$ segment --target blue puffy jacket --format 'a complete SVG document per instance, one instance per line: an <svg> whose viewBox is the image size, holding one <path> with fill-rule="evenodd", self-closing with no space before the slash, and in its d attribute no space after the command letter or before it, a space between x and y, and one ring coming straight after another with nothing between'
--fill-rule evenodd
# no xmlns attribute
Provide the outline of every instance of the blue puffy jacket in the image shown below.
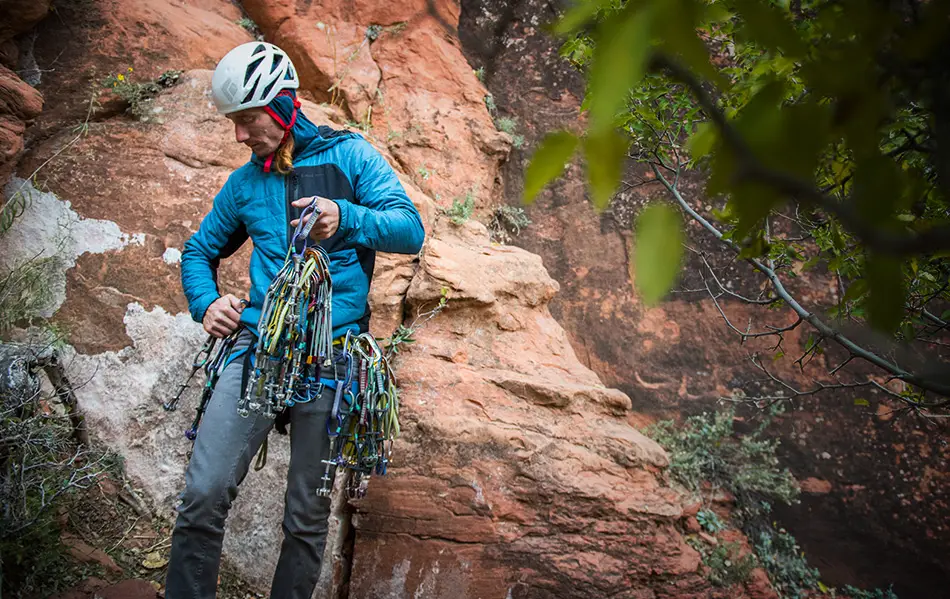
<svg viewBox="0 0 950 599"><path fill-rule="evenodd" d="M256 157L233 173L215 198L213 208L203 220L198 230L185 244L181 262L182 285L194 320L201 322L209 305L220 296L216 282L217 263L234 253L249 237L255 245L250 261L250 302L241 315L241 322L256 332L265 292L285 260L292 232L289 222L301 212L289 204L296 199L316 195L333 199L340 208L340 227L332 237L320 243L329 253L333 292L333 337L338 337L347 331L366 332L370 315L367 297L373 273L376 251L414 254L420 251L425 236L419 214L407 195L396 174L380 153L359 135L324 127L314 128L311 137L295 135L294 171L289 175L265 172Z"/></svg>

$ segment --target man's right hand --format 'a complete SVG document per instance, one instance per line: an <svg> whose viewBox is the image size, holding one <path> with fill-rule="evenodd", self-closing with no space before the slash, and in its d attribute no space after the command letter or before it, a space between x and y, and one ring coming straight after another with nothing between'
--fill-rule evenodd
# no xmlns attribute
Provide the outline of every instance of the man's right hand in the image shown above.
<svg viewBox="0 0 950 599"><path fill-rule="evenodd" d="M218 338L223 338L235 331L239 327L240 315L244 308L243 301L230 293L220 297L209 306L203 319L203 326L206 332Z"/></svg>

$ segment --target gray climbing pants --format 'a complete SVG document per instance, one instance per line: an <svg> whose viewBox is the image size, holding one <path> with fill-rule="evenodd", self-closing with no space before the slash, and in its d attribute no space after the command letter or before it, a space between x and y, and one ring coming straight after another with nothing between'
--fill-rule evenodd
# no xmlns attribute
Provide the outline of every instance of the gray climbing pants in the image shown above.
<svg viewBox="0 0 950 599"><path fill-rule="evenodd" d="M244 359L240 356L227 366L219 379L200 426L185 478L186 484L173 534L165 597L169 599L211 599L215 597L224 533L225 519L253 459L273 426L273 420L254 414L244 418L237 414ZM333 399L333 390L325 390L322 397L308 403L297 404L290 410L290 438L291 452L282 526L283 540L270 594L271 599L310 599L318 580L326 538L330 500L317 495L329 450L326 422ZM234 352L247 348L252 335L244 330L237 339Z"/></svg>

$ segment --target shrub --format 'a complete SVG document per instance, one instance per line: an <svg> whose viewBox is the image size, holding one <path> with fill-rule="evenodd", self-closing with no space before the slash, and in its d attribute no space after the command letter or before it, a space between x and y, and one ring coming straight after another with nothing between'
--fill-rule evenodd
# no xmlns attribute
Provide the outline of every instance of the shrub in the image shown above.
<svg viewBox="0 0 950 599"><path fill-rule="evenodd" d="M703 529L710 533L716 533L723 530L727 527L718 516L716 513L711 510L705 509L699 511L696 516L698 522Z"/></svg>
<svg viewBox="0 0 950 599"><path fill-rule="evenodd" d="M659 442L670 454L670 473L676 480L695 493L700 493L704 480L712 485L714 491L723 487L735 495L743 516L752 516L768 509L768 504L759 499L763 496L791 504L798 500L799 489L795 479L787 469L780 469L775 453L779 442L761 438L762 427L750 434L739 437L733 431L734 409L711 414L706 413L688 418L681 426L669 420L658 422L647 430L647 434Z"/></svg>
<svg viewBox="0 0 950 599"><path fill-rule="evenodd" d="M2 558L2 592L11 596L45 596L76 582L66 553L61 543L57 510L68 504L75 493L90 486L109 466L109 456L82 446L76 447L73 441L74 427L56 397L41 397L38 380L31 374L11 387L5 387L0 416L0 499L4 508L0 514L0 554ZM0 358L6 369L12 364L31 360L31 352L11 352L11 346L0 345ZM31 362L29 372L36 366Z"/></svg>
<svg viewBox="0 0 950 599"><path fill-rule="evenodd" d="M493 240L499 243L509 243L512 239L520 234L521 230L531 224L523 208L517 206L503 205L498 207L493 211L491 219L488 225L489 231Z"/></svg>
<svg viewBox="0 0 950 599"><path fill-rule="evenodd" d="M844 590L851 599L899 599L890 587L886 590L879 589L867 590L859 589L849 585L845 585Z"/></svg>
<svg viewBox="0 0 950 599"><path fill-rule="evenodd" d="M510 117L499 117L495 122L497 130L513 135L517 129L517 119Z"/></svg>
<svg viewBox="0 0 950 599"><path fill-rule="evenodd" d="M756 557L752 554L740 555L740 548L739 543L721 543L708 550L705 546L699 547L703 563L708 570L707 577L716 586L726 587L736 584L741 584L749 580L751 572L757 565Z"/></svg>
<svg viewBox="0 0 950 599"><path fill-rule="evenodd" d="M102 84L111 90L128 104L128 112L140 120L148 121L148 109L152 99L164 89L174 86L184 72L180 70L172 70L166 71L155 80L147 82L132 82L134 68L129 66L126 73L110 74Z"/></svg>
<svg viewBox="0 0 950 599"><path fill-rule="evenodd" d="M794 538L783 530L761 532L755 544L755 551L767 572L775 590L785 599L802 599L807 596L808 591L819 588L820 574L818 570L809 567L804 554Z"/></svg>
<svg viewBox="0 0 950 599"><path fill-rule="evenodd" d="M459 226L465 223L471 216L474 210L474 191L470 190L464 197L457 197L453 199L453 204L446 212L452 223Z"/></svg>

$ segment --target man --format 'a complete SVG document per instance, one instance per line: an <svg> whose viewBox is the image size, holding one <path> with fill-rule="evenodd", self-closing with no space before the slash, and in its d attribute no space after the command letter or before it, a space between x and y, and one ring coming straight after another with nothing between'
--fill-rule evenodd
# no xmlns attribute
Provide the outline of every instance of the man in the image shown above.
<svg viewBox="0 0 950 599"><path fill-rule="evenodd" d="M316 126L302 113L294 90L300 85L288 55L274 45L254 41L233 49L217 65L212 80L212 94L217 109L233 122L236 141L252 149L252 159L230 176L198 230L186 243L181 262L183 287L192 316L212 335L221 338L241 328L229 363L223 369L196 439L173 536L166 588L167 599L206 599L215 597L225 518L252 460L274 423L255 412L245 419L236 414L246 359L252 352L265 291L285 260L290 238L302 209L315 200L319 209L311 234L312 242L319 242L329 254L333 290L332 309L334 338L366 331L370 314L367 300L376 251L414 254L421 250L424 234L419 215L393 171L380 154L356 134ZM289 408L291 455L282 524L284 536L270 595L271 599L310 598L319 576L326 537L329 500L316 494L330 448L326 425L334 391L328 388L321 398ZM250 260L251 288L247 304L231 294L220 295L215 281L218 261L229 256L249 237L255 246Z"/></svg>

